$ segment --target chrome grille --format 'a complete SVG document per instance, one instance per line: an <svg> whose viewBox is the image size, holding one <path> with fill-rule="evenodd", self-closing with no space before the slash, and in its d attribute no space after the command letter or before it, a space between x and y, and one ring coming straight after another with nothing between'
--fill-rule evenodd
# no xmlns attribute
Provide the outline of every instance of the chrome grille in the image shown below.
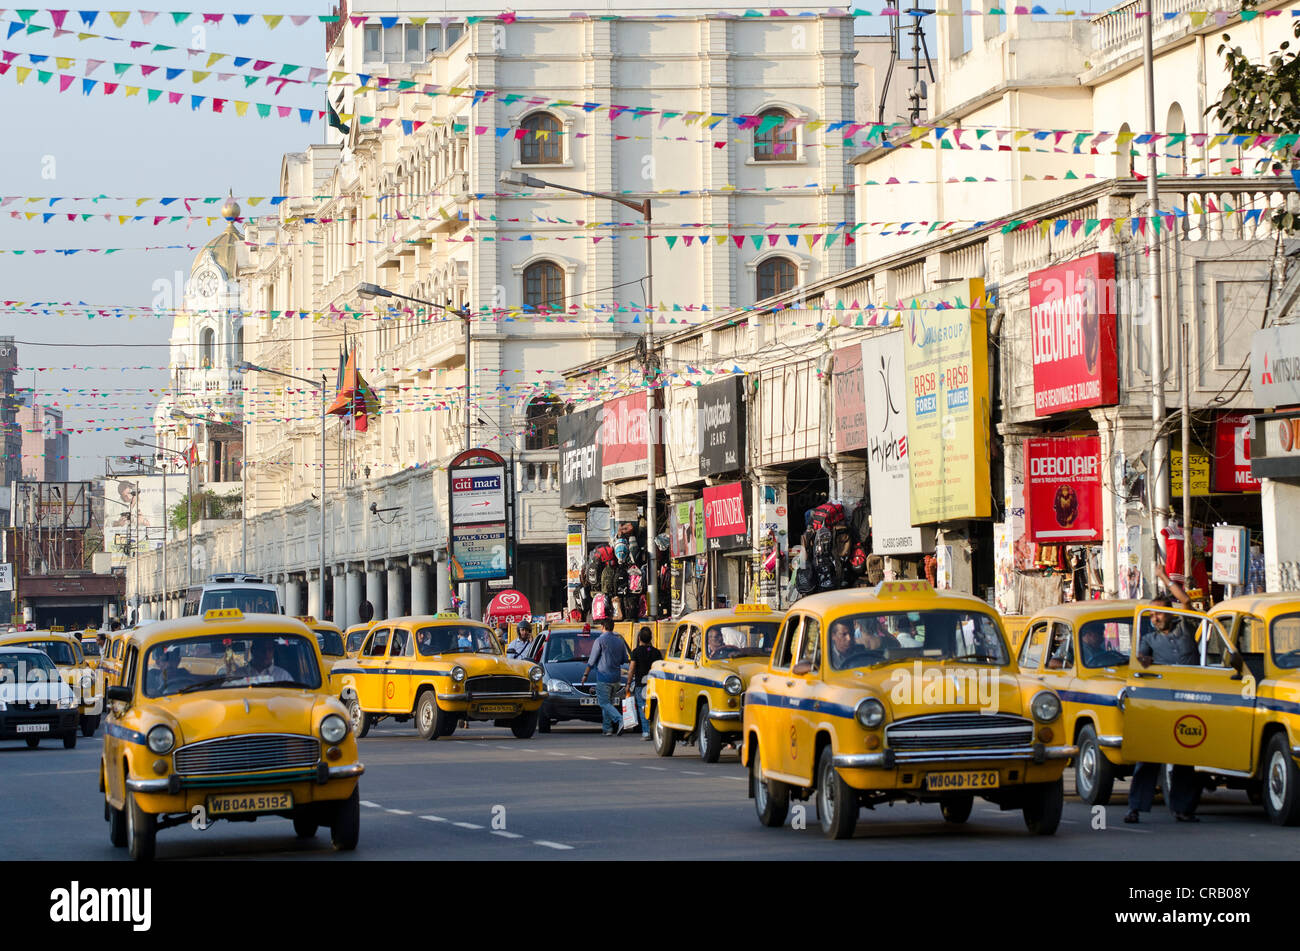
<svg viewBox="0 0 1300 951"><path fill-rule="evenodd" d="M514 695L531 692L531 682L523 677L492 675L467 678L466 687L469 694L475 697L488 697L498 695Z"/></svg>
<svg viewBox="0 0 1300 951"><path fill-rule="evenodd" d="M887 726L886 735L889 747L897 751L948 749L977 749L1031 745L1034 729L1032 722L1022 717L995 714L961 713L927 715L903 719Z"/></svg>
<svg viewBox="0 0 1300 951"><path fill-rule="evenodd" d="M285 734L254 734L229 737L195 743L179 748L174 755L175 772L181 776L251 772L288 768L316 766L320 758L320 742L316 737Z"/></svg>

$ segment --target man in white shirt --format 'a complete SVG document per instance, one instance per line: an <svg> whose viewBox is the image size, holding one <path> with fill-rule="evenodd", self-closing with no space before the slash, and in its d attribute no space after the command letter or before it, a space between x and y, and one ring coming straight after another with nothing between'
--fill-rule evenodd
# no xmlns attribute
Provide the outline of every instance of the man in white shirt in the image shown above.
<svg viewBox="0 0 1300 951"><path fill-rule="evenodd" d="M507 656L511 658L522 658L529 651L532 634L531 624L527 619L518 623L516 627L516 636L507 647Z"/></svg>
<svg viewBox="0 0 1300 951"><path fill-rule="evenodd" d="M250 683L285 682L293 680L288 671L274 663L275 644L273 639L269 637L254 639L251 651L250 662L243 674Z"/></svg>

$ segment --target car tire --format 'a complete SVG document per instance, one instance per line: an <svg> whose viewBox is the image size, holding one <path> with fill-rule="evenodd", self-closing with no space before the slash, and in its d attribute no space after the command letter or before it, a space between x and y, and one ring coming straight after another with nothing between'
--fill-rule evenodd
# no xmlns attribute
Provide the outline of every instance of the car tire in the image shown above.
<svg viewBox="0 0 1300 951"><path fill-rule="evenodd" d="M943 817L947 822L954 824L964 824L969 818L973 810L974 794L958 794L945 797L940 803Z"/></svg>
<svg viewBox="0 0 1300 951"><path fill-rule="evenodd" d="M513 735L520 739L530 739L537 730L541 711L524 712L508 722Z"/></svg>
<svg viewBox="0 0 1300 951"><path fill-rule="evenodd" d="M36 736L30 736L25 738L26 745L30 749L37 749L40 743L40 737Z"/></svg>
<svg viewBox="0 0 1300 951"><path fill-rule="evenodd" d="M331 831L331 844L336 851L351 851L355 849L359 838L360 808L359 787L356 787L351 795L337 805L330 827Z"/></svg>
<svg viewBox="0 0 1300 951"><path fill-rule="evenodd" d="M98 728L100 715L82 716L80 726L82 736L88 738L92 737Z"/></svg>
<svg viewBox="0 0 1300 951"><path fill-rule="evenodd" d="M1115 779L1115 768L1105 756L1100 747L1095 729L1090 723L1080 730L1075 766L1076 790L1080 798L1090 806L1096 805L1105 806L1109 804Z"/></svg>
<svg viewBox="0 0 1300 951"><path fill-rule="evenodd" d="M438 737L439 712L436 700L436 696L432 690L425 690L420 696L416 706L415 720L417 732L421 738L430 741Z"/></svg>
<svg viewBox="0 0 1300 951"><path fill-rule="evenodd" d="M448 737L455 733L461 715L454 712L448 712L440 708L437 708L436 723L436 737Z"/></svg>
<svg viewBox="0 0 1300 951"><path fill-rule="evenodd" d="M1023 809L1024 820L1029 831L1035 835L1051 835L1056 832L1062 815L1064 798L1063 781L1059 778L1056 782L1031 784L1026 787Z"/></svg>
<svg viewBox="0 0 1300 951"><path fill-rule="evenodd" d="M550 734L553 721L548 717L541 716L538 723L538 732Z"/></svg>
<svg viewBox="0 0 1300 951"><path fill-rule="evenodd" d="M78 733L76 728L64 734L62 738L63 749L75 749L77 743Z"/></svg>
<svg viewBox="0 0 1300 951"><path fill-rule="evenodd" d="M300 808L294 812L292 819L295 835L299 838L309 839L316 837L319 827L318 817L314 810Z"/></svg>
<svg viewBox="0 0 1300 951"><path fill-rule="evenodd" d="M768 780L763 775L759 750L755 739L750 768L751 795L755 802L756 811L761 825L771 828L782 826L788 813L789 803L789 789L785 784L778 781Z"/></svg>
<svg viewBox="0 0 1300 951"><path fill-rule="evenodd" d="M833 763L833 753L829 743L823 749L818 761L816 799L819 822L823 833L827 838L838 840L852 837L856 827L859 810L857 791L843 781Z"/></svg>
<svg viewBox="0 0 1300 951"><path fill-rule="evenodd" d="M360 707L358 700L355 696L348 700L348 710L354 734L358 739L367 736L374 719Z"/></svg>
<svg viewBox="0 0 1300 951"><path fill-rule="evenodd" d="M721 751L725 743L721 733L714 728L709 718L710 709L707 702L700 706L698 714L698 745L701 762L712 764L718 762Z"/></svg>
<svg viewBox="0 0 1300 951"><path fill-rule="evenodd" d="M109 826L109 836L111 845L118 848L125 847L127 843L127 834L125 810L113 808L106 798L105 802L106 814Z"/></svg>
<svg viewBox="0 0 1300 951"><path fill-rule="evenodd" d="M1275 825L1290 826L1300 824L1300 772L1295 765L1285 733L1278 733L1270 739L1265 751L1263 774L1263 801L1266 814Z"/></svg>
<svg viewBox="0 0 1300 951"><path fill-rule="evenodd" d="M1171 794L1173 765L1169 764L1163 764L1160 779L1160 785L1163 792L1163 800L1171 816L1175 815ZM1203 789L1199 776L1195 778L1196 785L1189 814L1194 815L1199 805Z"/></svg>
<svg viewBox="0 0 1300 951"><path fill-rule="evenodd" d="M126 796L126 836L131 858L137 861L149 861L154 858L156 843L157 820L155 815L145 812L137 805L135 794L128 790Z"/></svg>
<svg viewBox="0 0 1300 951"><path fill-rule="evenodd" d="M651 731L655 753L661 757L668 757L673 754L677 740L676 730L663 724L657 702L652 716Z"/></svg>

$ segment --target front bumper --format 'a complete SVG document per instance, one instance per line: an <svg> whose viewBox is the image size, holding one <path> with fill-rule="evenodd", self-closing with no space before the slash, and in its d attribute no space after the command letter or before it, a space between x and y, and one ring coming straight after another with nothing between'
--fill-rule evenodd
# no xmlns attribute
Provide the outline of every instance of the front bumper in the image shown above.
<svg viewBox="0 0 1300 951"><path fill-rule="evenodd" d="M932 765L953 762L987 762L1028 761L1039 764L1052 760L1068 760L1077 754L1077 746L1045 746L1037 744L1030 747L1013 747L972 750L934 750L897 752L890 750L872 753L850 754L836 754L832 762L838 769L889 769L916 764L921 765Z"/></svg>
<svg viewBox="0 0 1300 951"><path fill-rule="evenodd" d="M364 766L360 763L332 766L322 762L313 768L279 772L187 777L176 775L153 779L128 779L126 783L127 789L140 794L159 795L177 795L188 789L242 788L310 782L322 785L332 781L357 778L364 773Z"/></svg>
<svg viewBox="0 0 1300 951"><path fill-rule="evenodd" d="M602 722L602 712L599 704L581 703L582 694L558 696L551 693L542 705L542 715L554 721L578 720L587 722L598 723ZM621 698L615 698L614 704L621 707Z"/></svg>
<svg viewBox="0 0 1300 951"><path fill-rule="evenodd" d="M0 712L0 739L25 739L29 737L53 737L77 730L80 708L56 710L45 710L29 711L24 705L23 709L10 708L9 710ZM45 724L49 729L38 732L18 732L19 725Z"/></svg>

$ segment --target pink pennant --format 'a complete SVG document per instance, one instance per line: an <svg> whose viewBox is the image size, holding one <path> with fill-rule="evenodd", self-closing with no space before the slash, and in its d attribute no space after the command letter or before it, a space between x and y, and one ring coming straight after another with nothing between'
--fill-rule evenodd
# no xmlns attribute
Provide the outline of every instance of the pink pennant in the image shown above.
<svg viewBox="0 0 1300 951"><path fill-rule="evenodd" d="M179 92L168 92L168 100L170 104L176 104L180 102L182 98L182 94Z"/></svg>
<svg viewBox="0 0 1300 951"><path fill-rule="evenodd" d="M212 104L213 112L219 113L223 112L224 106L228 103L226 99L217 98L213 97Z"/></svg>
<svg viewBox="0 0 1300 951"><path fill-rule="evenodd" d="M154 19L158 15L157 11L150 11L140 10L138 12L141 20L146 26L151 25Z"/></svg>
<svg viewBox="0 0 1300 951"><path fill-rule="evenodd" d="M59 85L60 92L66 91L72 84L75 80L75 77L69 75L61 74Z"/></svg>
<svg viewBox="0 0 1300 951"><path fill-rule="evenodd" d="M212 14L211 13L203 13L203 24L221 24L225 15L221 13Z"/></svg>
<svg viewBox="0 0 1300 951"><path fill-rule="evenodd" d="M254 70L259 71L265 69L272 64L272 61L262 60L258 60L254 62Z"/></svg>
<svg viewBox="0 0 1300 951"><path fill-rule="evenodd" d="M147 77L160 68L158 65L151 65L141 64L139 67L143 76Z"/></svg>
<svg viewBox="0 0 1300 951"><path fill-rule="evenodd" d="M67 10L55 10L51 9L49 12L52 20L57 28L62 28L65 19L68 12Z"/></svg>
<svg viewBox="0 0 1300 951"><path fill-rule="evenodd" d="M292 111L292 108L288 106L276 106L280 116L285 118L289 117Z"/></svg>
<svg viewBox="0 0 1300 951"><path fill-rule="evenodd" d="M290 15L291 22L293 22L295 26L302 26L310 18L305 15Z"/></svg>
<svg viewBox="0 0 1300 951"><path fill-rule="evenodd" d="M104 61L95 59L86 59L86 66L85 75L88 76L92 74L99 66L103 65Z"/></svg>

